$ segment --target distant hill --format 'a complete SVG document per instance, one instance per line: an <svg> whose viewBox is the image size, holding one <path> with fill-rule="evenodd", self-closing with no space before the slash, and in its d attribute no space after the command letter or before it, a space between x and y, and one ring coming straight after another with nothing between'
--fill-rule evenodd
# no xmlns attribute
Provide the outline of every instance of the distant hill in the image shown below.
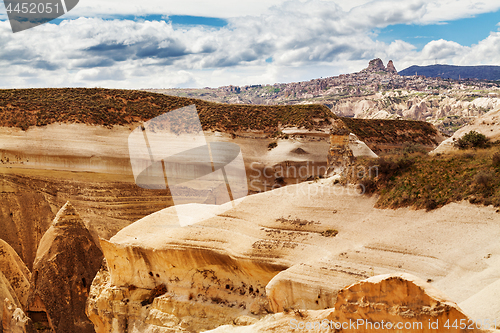
<svg viewBox="0 0 500 333"><path fill-rule="evenodd" d="M400 75L405 76L412 76L416 74L431 77L447 79L469 79L492 80L490 81L500 80L500 66L463 66L443 65L420 66L412 66L399 72Z"/></svg>

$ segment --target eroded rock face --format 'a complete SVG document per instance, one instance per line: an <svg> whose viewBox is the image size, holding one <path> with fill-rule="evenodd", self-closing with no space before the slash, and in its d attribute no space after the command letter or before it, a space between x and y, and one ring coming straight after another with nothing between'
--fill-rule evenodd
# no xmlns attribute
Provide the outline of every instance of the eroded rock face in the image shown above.
<svg viewBox="0 0 500 333"><path fill-rule="evenodd" d="M24 313L23 310L15 306L9 299L5 299L3 309L2 323L3 333L26 333L26 329L25 327L29 319Z"/></svg>
<svg viewBox="0 0 500 333"><path fill-rule="evenodd" d="M9 244L2 240L0 240L0 273L3 277L4 283L4 293L0 294L0 307L3 307L2 301L7 298L18 307L26 310L30 286L29 281L31 277L31 274L24 263L21 259ZM11 294L10 298L6 293Z"/></svg>
<svg viewBox="0 0 500 333"><path fill-rule="evenodd" d="M381 59L379 58L370 60L368 68L367 67L366 71L385 71L386 69Z"/></svg>
<svg viewBox="0 0 500 333"><path fill-rule="evenodd" d="M89 333L94 332L93 326L85 314L85 304L89 291L91 282L99 269L103 258L102 253L93 240L78 214L69 202L61 208L48 231L44 235L40 243L34 265L32 279L32 290L30 294L29 309L34 312L46 311L49 323L54 332L78 332Z"/></svg>
<svg viewBox="0 0 500 333"><path fill-rule="evenodd" d="M285 311L296 310L317 310L333 308L337 298L337 293L347 285L361 280L367 277L366 272L356 271L343 269L337 261L337 268L333 263L329 263L323 261L308 263L301 263L293 266L286 270L281 272L270 281L266 287L266 291L272 311L276 313Z"/></svg>
<svg viewBox="0 0 500 333"><path fill-rule="evenodd" d="M342 174L355 160L354 154L350 146L350 133L348 129L342 121L338 119L336 119L333 124L330 136L330 147L327 159L328 163L327 176L331 176L337 174Z"/></svg>
<svg viewBox="0 0 500 333"><path fill-rule="evenodd" d="M462 312L458 306L439 291L424 281L412 275L404 273L396 273L376 276L356 283L341 290L338 294L335 308L314 311L308 310L292 310L269 316L250 326L242 328L238 327L225 326L209 332L213 333L275 332L284 333L301 331L312 332L361 333L392 332L438 333L447 332L455 333L474 332L494 332L475 328L458 329L451 326L461 326L460 322L470 324L474 322ZM395 329L388 326L397 325ZM450 328L446 328L447 322Z"/></svg>
<svg viewBox="0 0 500 333"><path fill-rule="evenodd" d="M0 238L6 241L19 255L26 264L29 269L31 269L36 253L38 244L45 231L48 229L54 217L51 207L42 193L28 190L26 187L11 182L0 173Z"/></svg>
<svg viewBox="0 0 500 333"><path fill-rule="evenodd" d="M398 73L394 65L392 60L389 60L388 65L387 63L387 68L386 68L388 72L396 74Z"/></svg>
<svg viewBox="0 0 500 333"><path fill-rule="evenodd" d="M356 323L355 328L343 328L338 332L380 332L382 323L386 322L385 327L389 324L403 326L405 332L417 332L421 333L430 332L481 332L477 329L458 329L451 327L455 321L470 324L470 320L457 305L438 290L419 278L405 273L376 276L354 284L339 292L334 312L327 317L332 321L338 323ZM448 327L444 326L448 323Z"/></svg>
<svg viewBox="0 0 500 333"><path fill-rule="evenodd" d="M369 277L403 270L428 280L459 303L486 288L492 278L498 278L500 245L497 237L500 227L496 221L498 216L493 207L478 207L465 203L454 203L430 212L401 209L387 211L374 208L376 198L363 196L349 197L341 186L312 181L250 196L234 207L221 205L210 219L202 219L215 207L208 205L188 205L171 207L142 219L122 230L102 247L107 259L108 272L101 271L92 284L87 311L98 332L179 332L208 330L219 326L249 323L253 320L236 320L242 316L260 319L274 311L290 309L290 315L277 315L272 318L285 318L281 324L264 319L253 326L245 327L246 332L291 332L290 319L303 320L300 310L330 308L307 317L326 319L336 302L336 295L346 286ZM200 218L191 225L180 228L175 210L184 210ZM463 250L464 233L468 234L467 250ZM410 294L419 296L419 289L415 287ZM485 253L492 253L491 258L485 260Z"/></svg>

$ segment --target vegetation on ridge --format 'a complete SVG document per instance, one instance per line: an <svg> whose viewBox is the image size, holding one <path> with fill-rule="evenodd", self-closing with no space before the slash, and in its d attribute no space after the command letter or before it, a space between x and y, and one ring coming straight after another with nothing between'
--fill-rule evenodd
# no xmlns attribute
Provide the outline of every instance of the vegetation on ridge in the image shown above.
<svg viewBox="0 0 500 333"><path fill-rule="evenodd" d="M17 127L27 130L30 126L43 126L58 122L69 123L81 123L111 127L115 125L126 125L148 120L169 111L190 105L195 104L204 130L234 131L251 129L275 133L280 126L294 126L310 129L329 124L329 120L332 115L328 107L317 105L276 106L252 105L234 105L222 104L187 98L170 96L142 91L107 89L63 88L65 89L16 89L0 90L0 126Z"/></svg>
<svg viewBox="0 0 500 333"><path fill-rule="evenodd" d="M287 138L287 135L280 135L280 127L298 127L312 130L330 125L331 118L338 118L324 105L285 105L275 106L262 105L222 104L189 98L179 97L141 91L91 88L64 88L62 89L16 89L0 90L0 126L17 127L26 130L30 127L47 125L58 122L65 123L81 123L111 127L115 125L130 125L149 120L166 112L190 105L195 104L204 130L214 130L232 133L247 130L256 130L268 133L277 138ZM371 143L411 142L426 145L435 145L436 130L431 124L420 121L341 118L348 128L362 140ZM179 125L183 125L182 120Z"/></svg>
<svg viewBox="0 0 500 333"><path fill-rule="evenodd" d="M500 206L500 150L498 146L487 149L473 150L461 150L450 154L434 156L418 153L410 155L394 156L379 160L369 159L360 159L357 164L366 168L372 167L372 174L355 180L366 189L367 194L375 193L379 195L376 207L383 208L395 208L412 206L418 209L432 210L453 202L467 200L472 203Z"/></svg>

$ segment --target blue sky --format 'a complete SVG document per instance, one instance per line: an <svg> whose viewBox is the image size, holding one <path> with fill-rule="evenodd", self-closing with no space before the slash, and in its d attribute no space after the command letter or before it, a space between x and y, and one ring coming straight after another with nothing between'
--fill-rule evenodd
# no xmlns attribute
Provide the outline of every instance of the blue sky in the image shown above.
<svg viewBox="0 0 500 333"><path fill-rule="evenodd" d="M436 63L460 65L500 65L500 2L488 0L478 2L470 0L411 0L403 2L394 0L352 0L348 2L337 0L255 0L251 2L188 0L181 2L154 0L139 2L127 0L82 0L73 10L57 20L13 35L2 3L0 3L0 88L74 86L120 88L214 87L226 85L243 85L301 81L359 71L366 67L369 60L379 57L385 62L393 60L397 69L403 69L412 65L427 65Z"/></svg>
<svg viewBox="0 0 500 333"><path fill-rule="evenodd" d="M419 24L401 24L389 26L380 30L378 39L389 43L396 39L400 39L416 46L420 50L428 43L433 40L442 39L453 41L465 46L471 46L488 37L492 31L497 31L500 20L500 11L476 15L473 17L460 19L434 24L423 25Z"/></svg>

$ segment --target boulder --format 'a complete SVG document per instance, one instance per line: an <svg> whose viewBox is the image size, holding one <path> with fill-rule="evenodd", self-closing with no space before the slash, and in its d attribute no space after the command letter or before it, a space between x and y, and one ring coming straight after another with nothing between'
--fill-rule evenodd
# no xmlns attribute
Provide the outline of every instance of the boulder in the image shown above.
<svg viewBox="0 0 500 333"><path fill-rule="evenodd" d="M85 314L85 305L90 289L90 285L101 266L103 256L101 251L94 242L91 235L78 214L68 201L57 214L51 226L44 235L41 240L34 265L32 277L32 288L29 299L29 311L38 312L45 311L47 315L49 324L54 332L70 332L93 333L94 329L92 324Z"/></svg>

